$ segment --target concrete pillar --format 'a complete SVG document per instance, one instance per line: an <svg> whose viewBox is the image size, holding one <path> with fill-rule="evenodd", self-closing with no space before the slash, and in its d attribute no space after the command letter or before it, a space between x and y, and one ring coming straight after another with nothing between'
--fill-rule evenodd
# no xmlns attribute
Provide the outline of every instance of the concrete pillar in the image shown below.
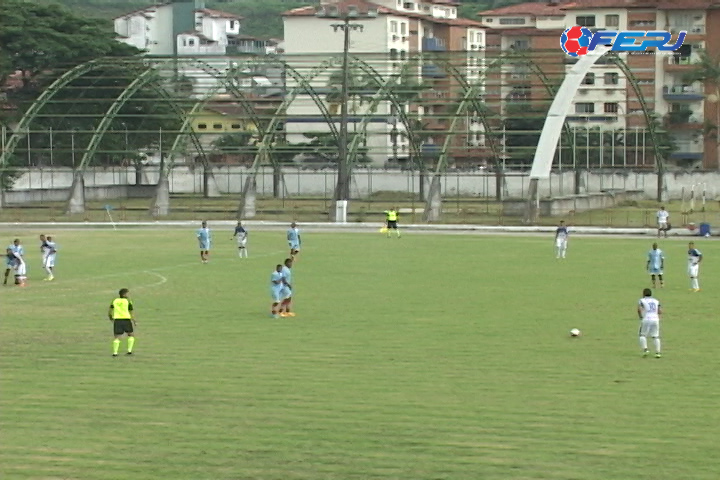
<svg viewBox="0 0 720 480"><path fill-rule="evenodd" d="M539 198L538 185L539 180L536 178L530 179L528 194L528 198L525 216L524 219L524 223L529 224L533 224L537 223L539 216L538 202Z"/></svg>
<svg viewBox="0 0 720 480"><path fill-rule="evenodd" d="M170 207L169 188L169 179L166 171L162 171L156 187L155 194L150 209L150 213L153 217L166 216L169 214Z"/></svg>
<svg viewBox="0 0 720 480"><path fill-rule="evenodd" d="M254 218L256 214L256 199L257 185L255 175L249 175L246 179L238 210L238 219L245 219Z"/></svg>
<svg viewBox="0 0 720 480"><path fill-rule="evenodd" d="M75 171L73 180L70 191L70 196L67 203L66 214L76 214L85 212L85 203L84 180L83 172L79 171Z"/></svg>
<svg viewBox="0 0 720 480"><path fill-rule="evenodd" d="M203 193L205 198L213 198L221 196L221 193L219 189L218 185L211 167L207 166L203 168Z"/></svg>
<svg viewBox="0 0 720 480"><path fill-rule="evenodd" d="M423 217L426 222L440 221L442 214L441 180L441 174L435 174L432 178L430 185Z"/></svg>

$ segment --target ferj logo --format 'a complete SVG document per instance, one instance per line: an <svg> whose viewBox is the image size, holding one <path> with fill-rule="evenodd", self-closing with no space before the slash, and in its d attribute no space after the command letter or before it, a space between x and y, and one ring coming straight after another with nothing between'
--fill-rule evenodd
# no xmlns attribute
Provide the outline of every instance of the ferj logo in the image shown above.
<svg viewBox="0 0 720 480"><path fill-rule="evenodd" d="M564 31L560 39L560 46L565 53L572 57L579 57L595 50L598 45L606 45L611 46L611 51L636 52L641 52L653 47L660 51L677 51L682 45L687 34L686 30L679 32L676 42L672 44L672 33L665 31L598 31L594 33L588 28L576 25Z"/></svg>

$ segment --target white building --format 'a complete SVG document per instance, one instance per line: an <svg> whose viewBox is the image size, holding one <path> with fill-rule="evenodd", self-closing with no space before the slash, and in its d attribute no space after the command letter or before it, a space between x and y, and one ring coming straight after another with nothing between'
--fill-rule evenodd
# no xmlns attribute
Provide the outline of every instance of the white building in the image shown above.
<svg viewBox="0 0 720 480"><path fill-rule="evenodd" d="M350 32L349 55L361 58L385 80L401 73L413 76L432 88L424 94L421 105L406 105L406 112L427 121L427 129L436 132L424 142L429 149L437 149L447 135L460 85L440 65L425 59L421 67L411 67L407 60L420 53L466 52L462 64L457 65L465 81L474 84L481 82L484 58L485 34L479 22L457 18L457 2L450 0L379 0L372 2L361 0L347 0L340 2L325 0L320 3L325 13L355 11L374 15L350 22L361 26L363 30ZM343 30L332 26L342 21L317 17L319 7L301 7L284 13L284 48L287 62L301 74L307 74L330 58L338 58L343 52ZM406 160L410 154L410 145L391 103L385 100L379 103L370 111L374 86L369 88L368 98L351 97L349 104L349 133L360 132L363 117L369 117L366 136L361 144L367 146L374 166L383 165L391 159ZM288 109L286 128L289 143L307 142L304 132L326 132L330 129L310 95L299 95ZM328 94L339 89L340 64L336 63L315 76L312 84L328 107L329 113L336 119L340 109L339 101L327 99ZM463 132L452 143L458 147L454 156L468 155L469 147L480 147L484 142L479 122L469 119L462 124ZM366 84L370 76L359 70L353 70L352 82ZM293 86L289 77L288 85Z"/></svg>
<svg viewBox="0 0 720 480"><path fill-rule="evenodd" d="M178 73L193 84L193 90L198 97L214 92L219 84L212 72L226 73L230 68L238 67L240 62L230 60L231 56L239 54L265 55L274 53L278 42L250 37L241 33L241 16L221 11L204 8L204 0L187 0L161 4L134 11L114 19L115 31L118 36L118 40L145 51L148 56L173 56L188 57L187 61L179 61ZM201 62L192 62L189 58L198 58ZM225 91L221 89L216 92L221 94ZM270 82L276 84L280 78Z"/></svg>

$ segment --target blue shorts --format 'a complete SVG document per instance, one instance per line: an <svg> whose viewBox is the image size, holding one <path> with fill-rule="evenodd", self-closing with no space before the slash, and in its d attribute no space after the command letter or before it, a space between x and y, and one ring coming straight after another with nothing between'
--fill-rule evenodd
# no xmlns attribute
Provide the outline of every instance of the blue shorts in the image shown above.
<svg viewBox="0 0 720 480"><path fill-rule="evenodd" d="M652 275L662 275L663 273L662 269L658 268L651 268L647 271Z"/></svg>
<svg viewBox="0 0 720 480"><path fill-rule="evenodd" d="M209 251L210 249L210 242L202 242L202 240L199 244L199 247L201 251Z"/></svg>
<svg viewBox="0 0 720 480"><path fill-rule="evenodd" d="M278 303L284 300L284 288L271 288L271 297L275 303Z"/></svg>
<svg viewBox="0 0 720 480"><path fill-rule="evenodd" d="M5 264L7 269L9 269L13 268L15 264L14 260L10 259L6 257L6 259Z"/></svg>
<svg viewBox="0 0 720 480"><path fill-rule="evenodd" d="M300 244L295 242L289 242L289 246L291 250L294 250L299 251L300 249Z"/></svg>
<svg viewBox="0 0 720 480"><path fill-rule="evenodd" d="M283 300L284 299L286 299L292 297L292 290L288 287L287 286L283 288L281 292Z"/></svg>

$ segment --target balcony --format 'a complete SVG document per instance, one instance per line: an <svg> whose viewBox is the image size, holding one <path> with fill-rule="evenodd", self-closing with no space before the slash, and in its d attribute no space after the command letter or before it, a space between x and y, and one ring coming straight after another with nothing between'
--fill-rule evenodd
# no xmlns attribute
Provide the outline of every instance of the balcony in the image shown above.
<svg viewBox="0 0 720 480"><path fill-rule="evenodd" d="M669 155L670 159L675 160L703 160L703 155L702 146L697 144L693 142L676 142L674 146L676 150Z"/></svg>
<svg viewBox="0 0 720 480"><path fill-rule="evenodd" d="M688 34L688 36L693 35L705 35L706 32L705 25L680 26L670 25L668 29L672 34L677 34L682 31L686 31Z"/></svg>
<svg viewBox="0 0 720 480"><path fill-rule="evenodd" d="M432 64L426 64L422 66L422 76L426 78L430 78L439 79L446 77L446 73L440 68L436 65Z"/></svg>
<svg viewBox="0 0 720 480"><path fill-rule="evenodd" d="M701 117L690 110L683 109L669 112L665 117L666 126L674 130L699 130L703 128L703 121Z"/></svg>
<svg viewBox="0 0 720 480"><path fill-rule="evenodd" d="M441 145L427 143L421 145L421 151L422 155L426 158L436 158L440 156L441 150Z"/></svg>
<svg viewBox="0 0 720 480"><path fill-rule="evenodd" d="M703 100L704 96L700 90L688 85L684 85L680 86L667 86L663 87L663 96L666 101L698 101Z"/></svg>
<svg viewBox="0 0 720 480"><path fill-rule="evenodd" d="M446 50L445 42L441 39L437 38L423 37L422 40L422 50L428 52L445 52Z"/></svg>
<svg viewBox="0 0 720 480"><path fill-rule="evenodd" d="M694 68L694 64L698 57L691 55L687 56L677 55L670 55L665 58L665 71L670 72L685 72L690 70Z"/></svg>
<svg viewBox="0 0 720 480"><path fill-rule="evenodd" d="M572 122L584 122L588 123L593 122L616 122L618 119L617 115L599 114L577 114L575 115L568 115L565 121Z"/></svg>

